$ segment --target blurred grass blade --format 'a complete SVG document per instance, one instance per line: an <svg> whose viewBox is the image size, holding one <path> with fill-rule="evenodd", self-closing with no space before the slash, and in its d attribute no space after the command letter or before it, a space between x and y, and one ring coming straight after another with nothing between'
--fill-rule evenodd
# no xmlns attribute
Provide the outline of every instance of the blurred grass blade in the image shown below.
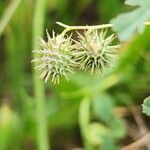
<svg viewBox="0 0 150 150"><path fill-rule="evenodd" d="M21 1L22 0L12 0L7 8L4 13L0 21L0 36L7 25L14 13L19 5Z"/></svg>

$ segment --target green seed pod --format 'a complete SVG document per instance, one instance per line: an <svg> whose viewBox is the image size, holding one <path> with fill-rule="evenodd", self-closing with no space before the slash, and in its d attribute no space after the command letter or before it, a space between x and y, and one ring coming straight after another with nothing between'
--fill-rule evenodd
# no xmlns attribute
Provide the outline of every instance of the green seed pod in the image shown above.
<svg viewBox="0 0 150 150"><path fill-rule="evenodd" d="M69 78L68 76L73 73L73 66L77 65L76 64L71 58L72 58L72 53L73 47L71 37L65 37L61 34L56 36L55 35L54 31L52 36L51 38L49 34L47 31L47 35L48 40L47 42L42 39L40 39L40 41L41 49L32 51L35 53L37 53L37 57L32 60L35 64L35 69L39 70L40 72L40 77L45 79L45 82L47 82L50 77L51 79L51 81L55 84L59 84L60 77L64 77L67 81Z"/></svg>
<svg viewBox="0 0 150 150"><path fill-rule="evenodd" d="M78 41L75 41L76 49L74 52L74 59L78 64L79 68L82 70L90 70L91 74L95 73L97 71L103 71L107 68L112 66L112 65L117 59L117 50L119 46L120 45L111 45L111 44L115 37L114 34L110 35L111 36L106 37L106 31L104 32L103 30L99 32L98 30L88 30L84 32L84 35L82 35L78 33Z"/></svg>

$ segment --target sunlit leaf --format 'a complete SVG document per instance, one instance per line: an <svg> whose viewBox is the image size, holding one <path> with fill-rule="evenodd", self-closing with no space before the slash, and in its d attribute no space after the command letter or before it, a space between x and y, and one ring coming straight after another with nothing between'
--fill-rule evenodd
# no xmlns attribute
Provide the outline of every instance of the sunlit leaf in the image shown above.
<svg viewBox="0 0 150 150"><path fill-rule="evenodd" d="M92 145L99 145L99 144L104 142L104 137L109 134L108 130L104 125L96 123L93 123L89 125L88 132L88 137L87 138Z"/></svg>

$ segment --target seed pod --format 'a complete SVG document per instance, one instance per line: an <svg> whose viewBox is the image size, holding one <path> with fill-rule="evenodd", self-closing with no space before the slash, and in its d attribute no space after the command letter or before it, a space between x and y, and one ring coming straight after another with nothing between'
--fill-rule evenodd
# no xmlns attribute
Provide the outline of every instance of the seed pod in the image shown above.
<svg viewBox="0 0 150 150"><path fill-rule="evenodd" d="M82 70L90 70L91 74L95 73L97 71L103 71L107 68L111 66L117 59L117 52L116 50L118 49L119 45L111 45L115 37L114 34L110 35L111 36L106 37L106 31L104 32L103 30L99 32L98 30L88 30L84 32L84 35L77 33L78 35L78 41L75 41L76 49L74 52L74 59L78 64L79 68Z"/></svg>
<svg viewBox="0 0 150 150"><path fill-rule="evenodd" d="M40 72L40 77L45 79L45 82L47 82L50 77L51 79L51 80L55 85L56 83L58 84L61 77L63 77L67 80L69 79L69 75L73 73L73 67L77 64L71 59L72 57L72 51L73 47L71 37L65 37L61 34L56 36L55 35L54 31L52 36L51 38L49 34L47 31L47 36L48 40L47 42L42 39L40 39L40 43L41 49L32 51L35 53L37 53L37 57L32 60L35 64L35 69L39 70Z"/></svg>

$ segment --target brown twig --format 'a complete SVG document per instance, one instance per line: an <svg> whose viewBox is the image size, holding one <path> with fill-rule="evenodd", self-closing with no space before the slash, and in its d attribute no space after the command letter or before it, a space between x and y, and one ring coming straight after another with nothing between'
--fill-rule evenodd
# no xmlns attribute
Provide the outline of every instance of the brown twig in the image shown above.
<svg viewBox="0 0 150 150"><path fill-rule="evenodd" d="M137 150L142 147L142 146L147 145L150 143L150 133L147 134L137 141L126 146L120 149L123 150Z"/></svg>
<svg viewBox="0 0 150 150"><path fill-rule="evenodd" d="M138 107L132 107L132 110L130 107L129 109L131 112L138 126L139 130L141 134L141 136L142 136L149 132L144 120L141 114L140 108Z"/></svg>
<svg viewBox="0 0 150 150"><path fill-rule="evenodd" d="M141 135L138 131L137 133L137 128L135 128L132 124L128 123L126 127L127 128L127 132L129 136L130 137L134 140L132 141L136 141L141 138Z"/></svg>

